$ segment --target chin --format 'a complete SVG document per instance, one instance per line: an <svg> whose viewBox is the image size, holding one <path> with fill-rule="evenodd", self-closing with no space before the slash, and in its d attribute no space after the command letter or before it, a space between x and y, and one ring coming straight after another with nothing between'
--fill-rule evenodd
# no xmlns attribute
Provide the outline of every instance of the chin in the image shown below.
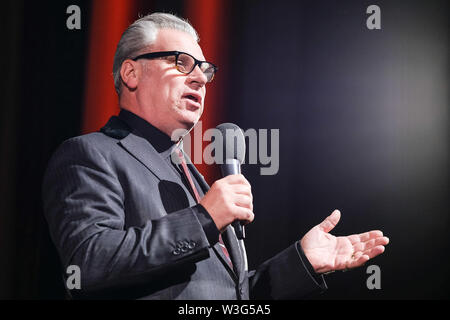
<svg viewBox="0 0 450 320"><path fill-rule="evenodd" d="M190 132L195 126L198 122L198 118L196 121L191 121L184 119L186 120L180 121L178 122L177 129L173 130L171 137L172 141L178 141L178 139L183 137L190 133Z"/></svg>
<svg viewBox="0 0 450 320"><path fill-rule="evenodd" d="M191 128L197 124L200 119L200 115L197 113L193 114L190 114L182 118L180 122L186 126L187 127Z"/></svg>
<svg viewBox="0 0 450 320"><path fill-rule="evenodd" d="M192 122L194 121L187 121L183 122L183 125L185 129L189 131L190 130L196 125L198 121Z"/></svg>

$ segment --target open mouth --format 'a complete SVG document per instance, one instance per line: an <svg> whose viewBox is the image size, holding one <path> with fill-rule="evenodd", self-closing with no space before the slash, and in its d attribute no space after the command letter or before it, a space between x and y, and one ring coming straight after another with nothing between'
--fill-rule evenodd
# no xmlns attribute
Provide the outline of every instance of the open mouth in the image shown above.
<svg viewBox="0 0 450 320"><path fill-rule="evenodd" d="M182 97L189 100L195 103L196 104L200 104L202 99L200 95L195 93L188 93L190 94L186 94Z"/></svg>
<svg viewBox="0 0 450 320"><path fill-rule="evenodd" d="M192 95L188 95L184 97L194 101L195 102L199 102L197 97L196 97Z"/></svg>

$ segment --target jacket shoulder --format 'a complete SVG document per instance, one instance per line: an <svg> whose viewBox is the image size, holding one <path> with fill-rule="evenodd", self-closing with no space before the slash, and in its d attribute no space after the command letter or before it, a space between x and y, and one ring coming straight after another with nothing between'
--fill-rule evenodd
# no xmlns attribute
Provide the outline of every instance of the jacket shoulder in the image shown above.
<svg viewBox="0 0 450 320"><path fill-rule="evenodd" d="M116 116L112 116L109 120L99 131L70 138L66 140L62 143L60 147L66 147L66 148L71 146L76 147L93 147L96 149L102 149L102 147L110 148L111 144L116 144L118 140L124 139L126 137L130 134L132 130L126 123Z"/></svg>
<svg viewBox="0 0 450 320"><path fill-rule="evenodd" d="M105 126L100 129L100 132L106 135L107 136L117 139L122 139L126 137L132 131L130 127L122 120L118 117L116 116L112 116L109 120L105 125Z"/></svg>
<svg viewBox="0 0 450 320"><path fill-rule="evenodd" d="M105 157L109 158L109 154L118 147L118 142L129 135L132 130L126 123L116 116L112 116L109 120L99 131L70 138L62 142L55 151L52 156L52 160L70 157L76 159L78 159L101 154Z"/></svg>

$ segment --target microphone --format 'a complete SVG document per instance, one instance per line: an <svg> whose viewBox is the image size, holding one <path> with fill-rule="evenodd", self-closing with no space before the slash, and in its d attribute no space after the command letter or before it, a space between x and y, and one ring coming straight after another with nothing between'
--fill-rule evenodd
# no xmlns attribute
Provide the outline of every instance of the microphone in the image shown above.
<svg viewBox="0 0 450 320"><path fill-rule="evenodd" d="M218 160L222 160L220 165L222 177L234 174L241 174L241 164L245 157L245 151L246 147L244 135L241 129L236 125L232 123L224 123L217 126L216 129L219 130L222 135L222 146L223 144L222 153L223 157ZM245 229L241 222L237 220L232 223L232 225L235 230L236 235L239 240L245 239ZM216 161L217 159L217 150L216 152Z"/></svg>

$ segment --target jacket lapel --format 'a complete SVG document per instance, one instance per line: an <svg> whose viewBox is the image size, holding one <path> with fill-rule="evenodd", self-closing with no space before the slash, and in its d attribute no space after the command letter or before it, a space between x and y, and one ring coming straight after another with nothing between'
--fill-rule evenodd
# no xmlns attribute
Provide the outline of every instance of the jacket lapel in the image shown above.
<svg viewBox="0 0 450 320"><path fill-rule="evenodd" d="M194 205L195 201L192 197L190 192L183 183L180 183L179 178L174 170L170 166L166 159L163 158L146 139L135 134L131 133L119 141L119 145L125 149L129 153L155 176L161 181L169 181L177 184L184 190L190 205ZM167 188L166 190L171 193L174 199L179 199L179 194L176 194L173 189ZM182 205L181 201L179 205Z"/></svg>
<svg viewBox="0 0 450 320"><path fill-rule="evenodd" d="M168 170L166 161L161 156L147 140L135 133L133 129L125 122L117 116L112 116L104 127L102 127L100 131L107 135L119 140L119 144L148 169L160 180L177 181L177 177L172 170Z"/></svg>
<svg viewBox="0 0 450 320"><path fill-rule="evenodd" d="M130 134L118 143L131 154L157 177L161 180L177 181L177 177L174 171L169 169L167 163L148 141L146 139L134 134Z"/></svg>

